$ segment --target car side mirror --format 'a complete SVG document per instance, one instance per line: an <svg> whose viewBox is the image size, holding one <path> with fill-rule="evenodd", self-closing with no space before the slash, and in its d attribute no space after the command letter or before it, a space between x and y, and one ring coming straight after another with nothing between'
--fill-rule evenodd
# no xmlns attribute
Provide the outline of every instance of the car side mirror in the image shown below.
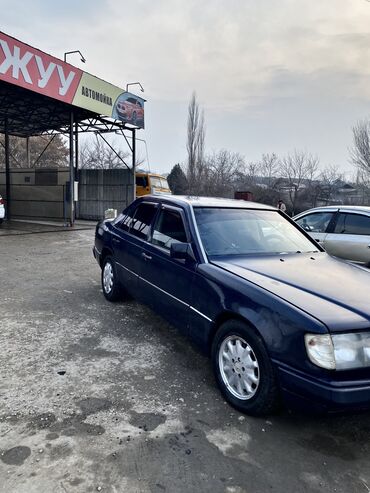
<svg viewBox="0 0 370 493"><path fill-rule="evenodd" d="M192 247L190 243L179 242L175 242L171 244L170 249L170 254L171 258L176 259L181 259L185 260L190 259L194 261L195 261L195 256Z"/></svg>

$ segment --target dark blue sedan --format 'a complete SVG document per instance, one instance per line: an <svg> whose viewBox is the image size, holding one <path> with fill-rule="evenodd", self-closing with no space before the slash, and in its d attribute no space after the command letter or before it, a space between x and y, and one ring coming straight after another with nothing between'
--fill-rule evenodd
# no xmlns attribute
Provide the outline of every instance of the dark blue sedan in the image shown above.
<svg viewBox="0 0 370 493"><path fill-rule="evenodd" d="M211 355L216 379L225 399L239 410L249 414L258 415L271 413L283 401L331 410L370 407L370 272L331 257L287 216L272 207L254 203L222 199L152 196L147 196L135 201L115 219L97 224L94 254L102 270L102 289L106 298L113 302L128 293L149 306L187 334Z"/></svg>

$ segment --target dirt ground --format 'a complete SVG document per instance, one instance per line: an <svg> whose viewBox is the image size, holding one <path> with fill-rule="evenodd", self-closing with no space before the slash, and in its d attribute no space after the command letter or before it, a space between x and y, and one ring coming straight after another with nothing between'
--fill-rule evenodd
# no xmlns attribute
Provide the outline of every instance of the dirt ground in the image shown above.
<svg viewBox="0 0 370 493"><path fill-rule="evenodd" d="M0 492L35 493L103 492L120 493L199 492L225 493L370 492L370 414L322 417L293 415L287 412L265 419L250 418L235 411L224 402L215 386L209 360L164 321L134 301L109 304L101 293L99 268L92 256L93 230L0 236Z"/></svg>

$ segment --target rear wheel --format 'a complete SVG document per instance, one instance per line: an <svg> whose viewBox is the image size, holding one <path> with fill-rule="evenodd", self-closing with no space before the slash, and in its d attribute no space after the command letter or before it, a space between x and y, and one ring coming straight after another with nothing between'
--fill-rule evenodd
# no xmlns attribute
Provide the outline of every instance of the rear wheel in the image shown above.
<svg viewBox="0 0 370 493"><path fill-rule="evenodd" d="M116 272L116 267L113 259L109 255L104 259L101 274L101 281L103 293L106 299L113 302L119 300L122 296L122 292Z"/></svg>
<svg viewBox="0 0 370 493"><path fill-rule="evenodd" d="M215 376L221 391L227 401L233 406L244 413L257 416L270 414L277 410L279 401L279 392L272 364L262 339L254 330L238 320L231 320L224 323L215 335L212 347L212 359Z"/></svg>

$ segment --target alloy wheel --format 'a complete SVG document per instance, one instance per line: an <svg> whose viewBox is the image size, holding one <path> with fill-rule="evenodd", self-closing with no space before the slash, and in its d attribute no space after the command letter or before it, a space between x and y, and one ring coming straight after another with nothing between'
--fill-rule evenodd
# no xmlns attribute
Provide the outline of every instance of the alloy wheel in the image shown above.
<svg viewBox="0 0 370 493"><path fill-rule="evenodd" d="M113 268L110 262L107 262L104 267L103 276L103 283L104 291L108 294L112 291L114 280Z"/></svg>
<svg viewBox="0 0 370 493"><path fill-rule="evenodd" d="M258 388L260 380L260 371L258 362L254 352L250 346L243 338L233 335L224 339L220 345L219 354L219 368L222 379L229 392L238 399L245 400L251 399L255 394Z"/></svg>

